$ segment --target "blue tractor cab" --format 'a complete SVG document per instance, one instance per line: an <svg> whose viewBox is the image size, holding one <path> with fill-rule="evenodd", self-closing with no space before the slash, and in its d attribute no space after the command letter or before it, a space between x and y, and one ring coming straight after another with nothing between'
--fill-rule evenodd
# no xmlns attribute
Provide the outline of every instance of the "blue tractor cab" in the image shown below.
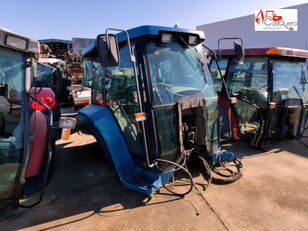
<svg viewBox="0 0 308 231"><path fill-rule="evenodd" d="M83 85L92 88L91 104L79 110L77 120L94 135L107 158L113 162L122 183L128 188L147 194L151 194L161 186L166 184L175 171L183 171L192 182L191 176L185 167L186 161L191 155L196 154L213 166L225 156L234 155L221 155L221 149L219 140L218 113L218 98L203 50L202 42L205 38L203 32L176 28L153 26L141 26L127 31L118 29L107 29L105 34L98 35L96 40L83 51L84 65L84 72ZM108 31L120 31L114 35Z"/></svg>

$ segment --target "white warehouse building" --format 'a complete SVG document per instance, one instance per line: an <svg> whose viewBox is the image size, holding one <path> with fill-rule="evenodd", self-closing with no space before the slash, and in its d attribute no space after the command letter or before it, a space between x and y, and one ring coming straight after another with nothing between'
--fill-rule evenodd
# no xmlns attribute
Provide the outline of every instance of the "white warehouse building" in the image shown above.
<svg viewBox="0 0 308 231"><path fill-rule="evenodd" d="M253 14L241 17L231 19L208 24L197 26L197 30L204 31L206 39L204 43L206 45L213 49L218 49L218 39L224 37L238 37L242 38L244 43L244 47L248 48L269 47L284 47L304 49L308 49L308 3L304 4L288 7L284 9L298 9L298 31L255 31L254 23L254 16ZM232 48L234 43L225 41L221 44L222 48Z"/></svg>

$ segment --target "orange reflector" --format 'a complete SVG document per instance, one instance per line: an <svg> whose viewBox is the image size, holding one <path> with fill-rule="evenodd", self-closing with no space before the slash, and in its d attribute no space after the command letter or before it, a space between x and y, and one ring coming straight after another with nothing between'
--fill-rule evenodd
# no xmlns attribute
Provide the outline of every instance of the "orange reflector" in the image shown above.
<svg viewBox="0 0 308 231"><path fill-rule="evenodd" d="M69 140L70 134L71 129L67 128L63 129L62 130L61 139L64 140Z"/></svg>
<svg viewBox="0 0 308 231"><path fill-rule="evenodd" d="M271 109L277 108L276 107L276 103L274 102L269 102L269 105Z"/></svg>
<svg viewBox="0 0 308 231"><path fill-rule="evenodd" d="M231 97L230 100L231 105L232 104L236 104L237 102L237 98L235 97Z"/></svg>
<svg viewBox="0 0 308 231"><path fill-rule="evenodd" d="M135 118L135 120L136 122L141 121L142 121L146 120L146 116L144 112L140 113L136 113L134 114Z"/></svg>
<svg viewBox="0 0 308 231"><path fill-rule="evenodd" d="M266 53L267 54L278 54L276 55L281 54L281 49L275 48L271 48L267 50Z"/></svg>
<svg viewBox="0 0 308 231"><path fill-rule="evenodd" d="M53 101L51 97L46 97L45 100L47 104L51 104Z"/></svg>
<svg viewBox="0 0 308 231"><path fill-rule="evenodd" d="M279 48L271 48L267 50L266 53L266 54L275 55L286 55L288 53L287 50Z"/></svg>

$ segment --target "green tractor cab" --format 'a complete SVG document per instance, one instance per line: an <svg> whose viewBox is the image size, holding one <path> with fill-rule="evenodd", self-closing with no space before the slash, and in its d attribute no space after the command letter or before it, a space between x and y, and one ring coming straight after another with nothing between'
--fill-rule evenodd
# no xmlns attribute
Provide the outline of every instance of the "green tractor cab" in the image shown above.
<svg viewBox="0 0 308 231"><path fill-rule="evenodd" d="M98 35L96 40L83 51L84 65L84 72L83 85L91 88L91 104L78 111L77 121L94 135L108 159L113 162L123 184L129 188L149 195L166 183L175 171L184 168L186 161L194 152L207 160L212 166L225 157L232 158L233 154L221 154L218 128L218 100L211 74L204 56L202 43L205 39L203 32L174 28L155 26L141 26L127 31L116 29L107 29L105 34ZM117 35L109 34L109 31L120 31ZM169 167L162 170L161 165L168 163Z"/></svg>
<svg viewBox="0 0 308 231"><path fill-rule="evenodd" d="M219 101L221 108L220 112L223 122L223 126L222 137L236 140L242 138L248 139L252 145L265 148L272 141L283 138L297 138L302 136L307 121L308 113L308 88L307 65L308 51L288 48L254 48L252 49L245 49L245 61L241 64L238 63L233 50L221 50L217 52L220 56L218 63L222 74L222 78L219 74L217 63L212 59L210 62L210 67L219 97ZM237 99L237 104L231 104L227 102L228 95ZM228 120L226 114L231 108L231 120ZM226 88L223 82L224 80L226 84Z"/></svg>

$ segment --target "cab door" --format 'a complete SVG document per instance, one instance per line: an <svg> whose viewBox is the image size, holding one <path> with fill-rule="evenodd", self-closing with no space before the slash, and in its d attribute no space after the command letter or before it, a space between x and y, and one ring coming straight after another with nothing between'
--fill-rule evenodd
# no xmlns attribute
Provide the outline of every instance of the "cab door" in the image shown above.
<svg viewBox="0 0 308 231"><path fill-rule="evenodd" d="M227 86L231 95L237 97L237 103L233 107L235 113L237 118L240 131L240 134L252 140L252 144L256 144L260 136L263 132L264 128L267 107L268 87L268 62L266 57L246 57L244 64L238 64L234 59L230 61L227 77Z"/></svg>
<svg viewBox="0 0 308 231"><path fill-rule="evenodd" d="M137 89L133 67L129 54L129 50L127 45L120 45L120 59L121 61L119 65L115 67L109 67L105 70L102 90L104 94L105 105L106 103L112 111L122 131L128 145L131 154L142 159L145 159L145 145L143 139L143 132L142 128L135 118L135 113L139 113L139 104L137 94ZM94 73L94 79L92 82L92 89L94 88L95 80L97 77L101 76L101 73ZM140 74L140 70L138 66L137 70L137 74ZM101 83L103 81L97 81Z"/></svg>
<svg viewBox="0 0 308 231"><path fill-rule="evenodd" d="M27 98L25 95L25 67L26 54L6 48L0 46L0 207L5 206L12 206L17 205L21 194L21 185L23 184L22 175L25 173L24 169L28 146L27 142L28 126L29 122L26 118L27 111Z"/></svg>

